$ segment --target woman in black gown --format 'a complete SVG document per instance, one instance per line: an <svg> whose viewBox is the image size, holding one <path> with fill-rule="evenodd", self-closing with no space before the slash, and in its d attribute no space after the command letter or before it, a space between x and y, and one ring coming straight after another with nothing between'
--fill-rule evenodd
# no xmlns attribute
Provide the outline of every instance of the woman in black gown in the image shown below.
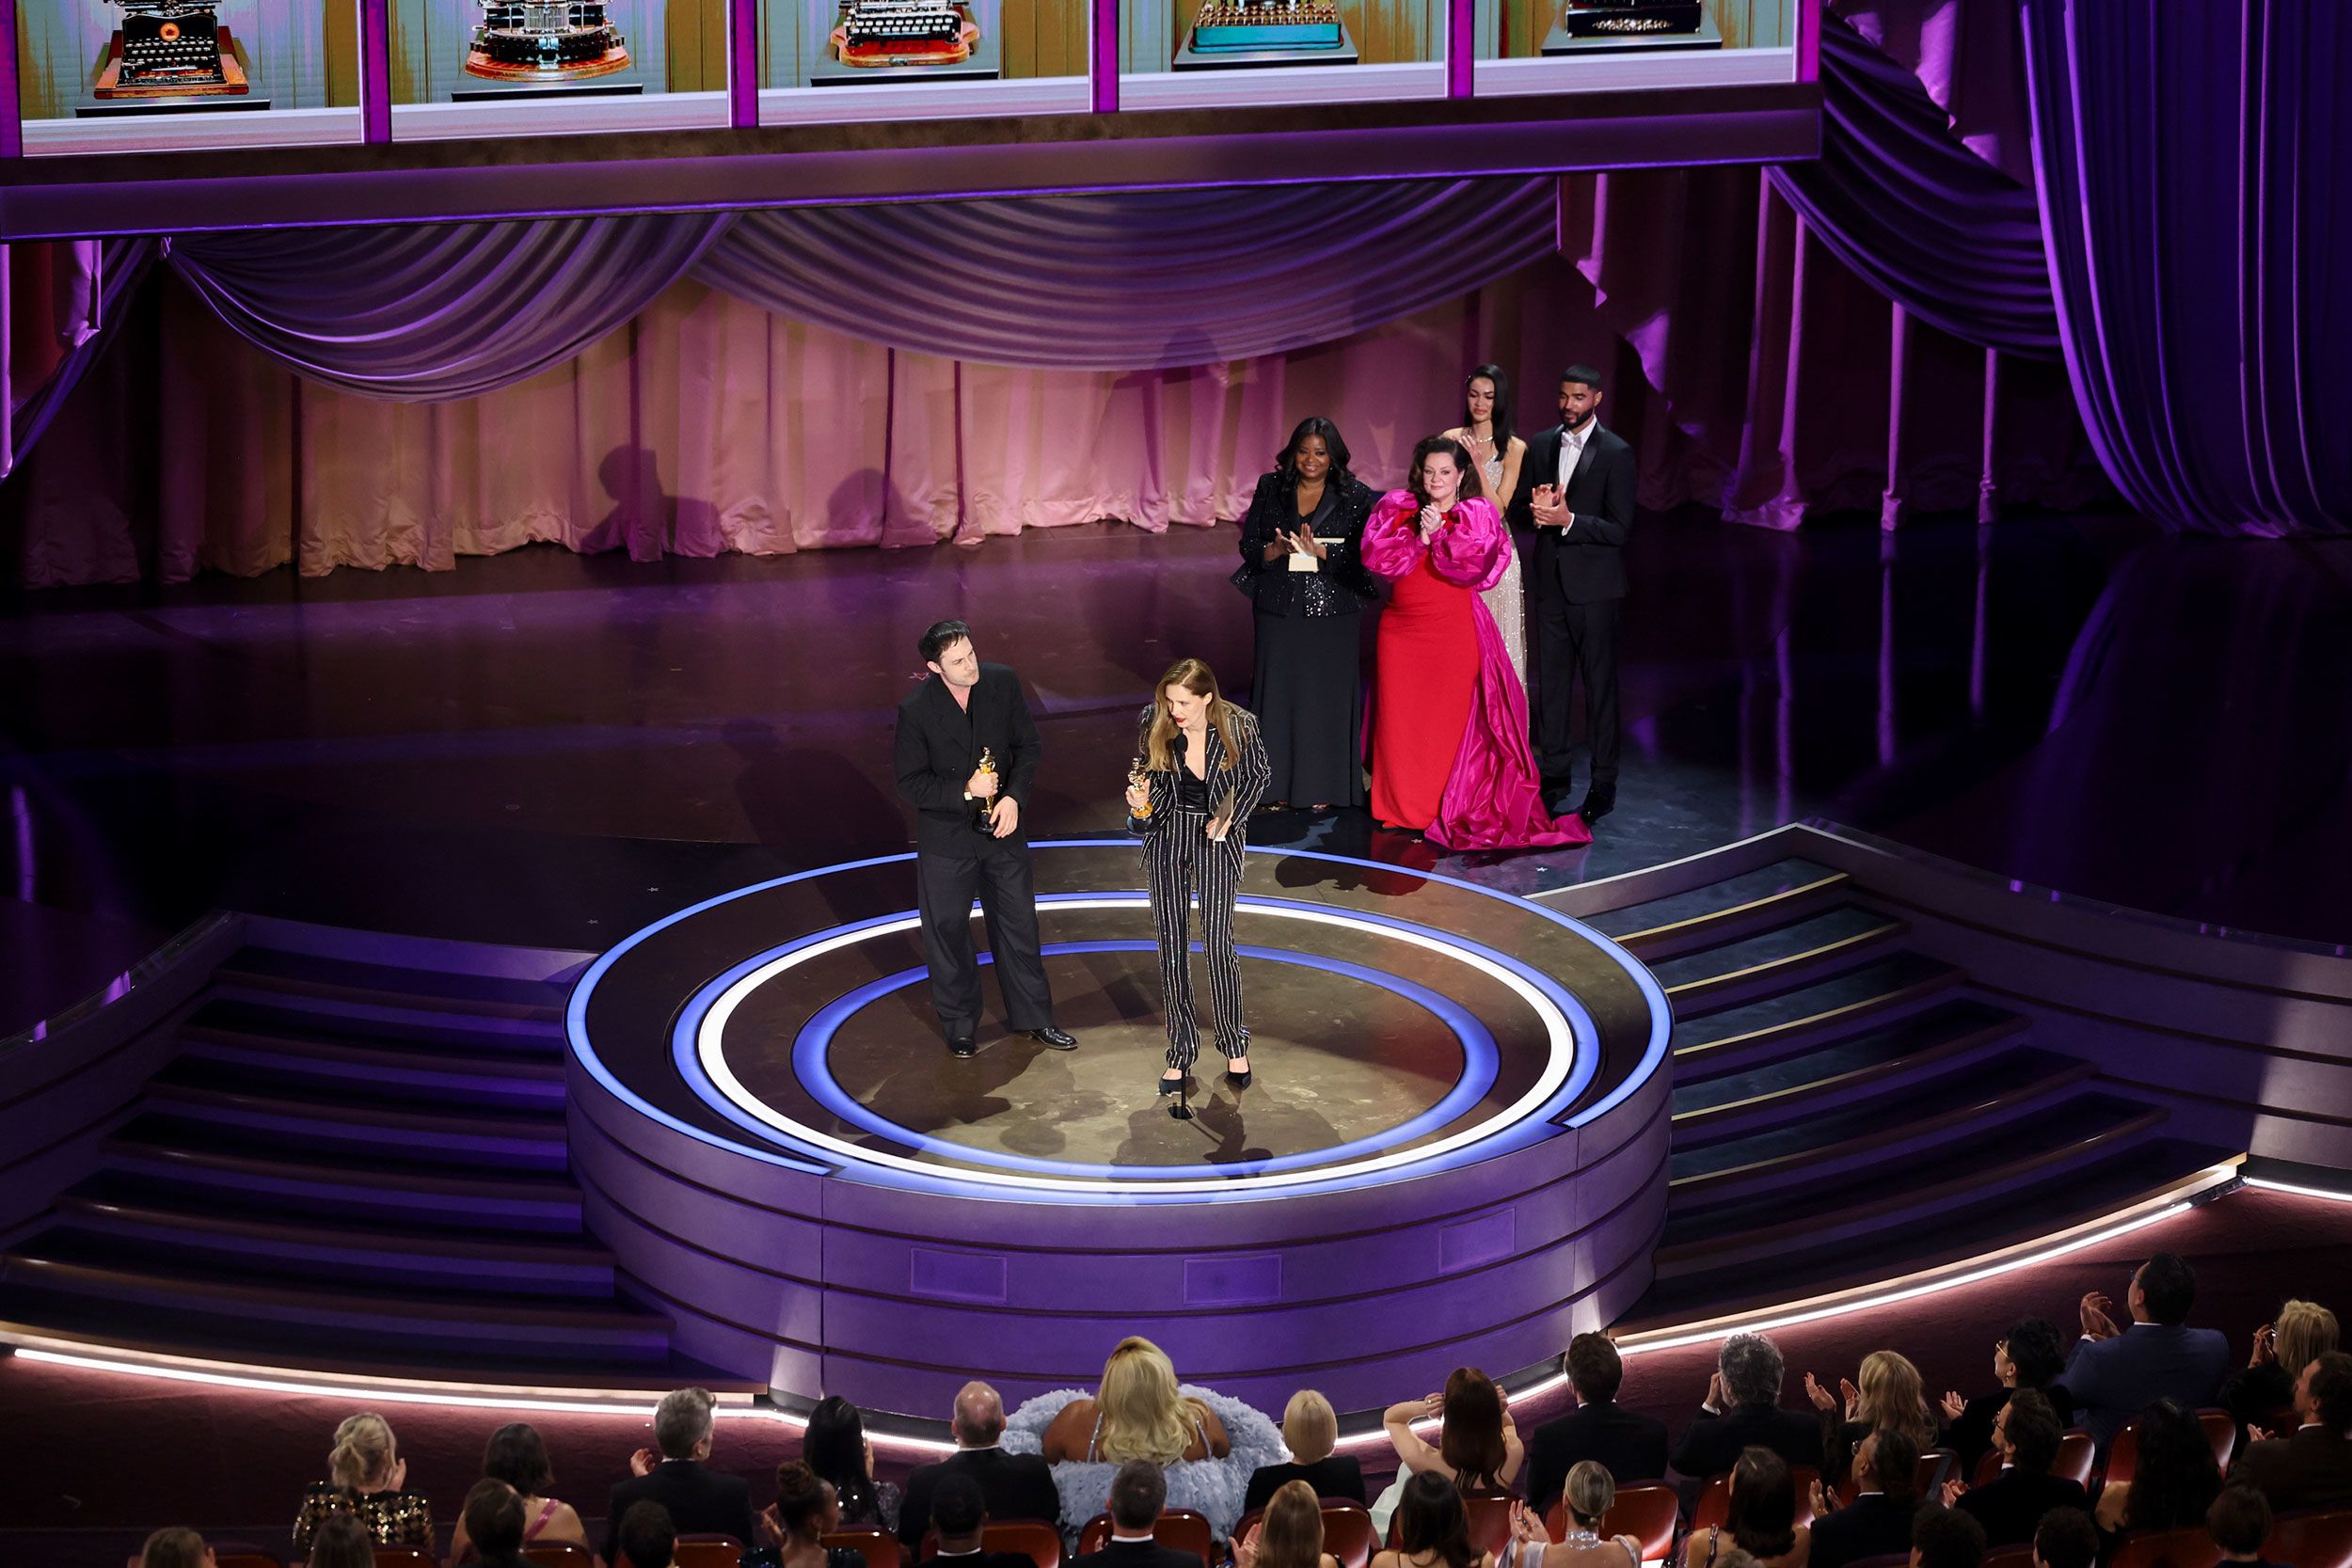
<svg viewBox="0 0 2352 1568"><path fill-rule="evenodd" d="M1260 478L1240 535L1241 566L1232 578L1255 604L1256 657L1251 700L1273 771L1266 800L1322 808L1362 805L1359 612L1377 592L1358 553L1363 528L1376 498L1349 469L1349 449L1330 420L1312 416L1299 422L1272 471Z"/></svg>

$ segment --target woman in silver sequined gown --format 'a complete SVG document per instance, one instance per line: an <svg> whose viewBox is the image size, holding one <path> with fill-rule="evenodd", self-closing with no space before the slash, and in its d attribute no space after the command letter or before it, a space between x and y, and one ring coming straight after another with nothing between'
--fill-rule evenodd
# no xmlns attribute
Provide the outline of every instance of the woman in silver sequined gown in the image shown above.
<svg viewBox="0 0 2352 1568"><path fill-rule="evenodd" d="M1465 422L1445 434L1463 443L1478 465L1487 498L1505 515L1518 484L1526 443L1512 432L1513 404L1509 378L1499 365L1487 364L1475 368L1465 382ZM1482 595L1504 642L1514 671L1525 689L1527 686L1527 623L1521 562L1515 549L1501 579Z"/></svg>

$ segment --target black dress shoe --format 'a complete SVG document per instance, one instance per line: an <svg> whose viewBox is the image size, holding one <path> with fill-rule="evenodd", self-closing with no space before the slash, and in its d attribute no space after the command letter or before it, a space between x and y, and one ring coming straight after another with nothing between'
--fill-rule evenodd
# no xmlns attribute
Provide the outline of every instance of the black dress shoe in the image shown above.
<svg viewBox="0 0 2352 1568"><path fill-rule="evenodd" d="M1053 1049L1060 1051L1073 1051L1078 1043L1074 1037L1054 1026L1049 1026L1028 1031L1029 1037Z"/></svg>
<svg viewBox="0 0 2352 1568"><path fill-rule="evenodd" d="M973 1037L949 1037L947 1043L951 1055L960 1059L971 1058L977 1054L977 1042Z"/></svg>
<svg viewBox="0 0 2352 1568"><path fill-rule="evenodd" d="M1588 827L1612 812L1614 806L1614 791L1593 790L1589 792L1575 813Z"/></svg>

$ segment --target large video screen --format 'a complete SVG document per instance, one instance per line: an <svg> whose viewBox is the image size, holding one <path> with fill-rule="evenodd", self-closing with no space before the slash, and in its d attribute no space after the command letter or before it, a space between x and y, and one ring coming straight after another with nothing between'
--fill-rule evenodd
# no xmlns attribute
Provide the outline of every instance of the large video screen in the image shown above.
<svg viewBox="0 0 2352 1568"><path fill-rule="evenodd" d="M394 138L724 126L728 121L728 14L724 0L391 0L389 90Z"/></svg>
<svg viewBox="0 0 2352 1568"><path fill-rule="evenodd" d="M763 0L761 119L763 123L1085 111L1089 105L1090 0Z"/></svg>
<svg viewBox="0 0 2352 1568"><path fill-rule="evenodd" d="M20 0L16 8L20 107L27 152L95 151L358 141L361 134L358 0Z"/></svg>

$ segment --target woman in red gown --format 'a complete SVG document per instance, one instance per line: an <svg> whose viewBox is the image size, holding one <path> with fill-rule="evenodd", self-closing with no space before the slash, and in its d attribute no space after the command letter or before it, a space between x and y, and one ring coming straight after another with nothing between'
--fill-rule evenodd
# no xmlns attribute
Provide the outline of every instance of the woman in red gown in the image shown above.
<svg viewBox="0 0 2352 1568"><path fill-rule="evenodd" d="M1512 557L1511 535L1494 506L1481 496L1478 474L1465 447L1448 436L1431 436L1415 448L1407 488L1391 491L1375 505L1362 535L1361 560L1394 587L1379 626L1370 740L1373 778L1371 810L1376 822L1425 832L1434 843L1457 850L1589 844L1590 832L1579 818L1549 816L1529 746L1526 698L1481 592L1500 580Z"/></svg>

